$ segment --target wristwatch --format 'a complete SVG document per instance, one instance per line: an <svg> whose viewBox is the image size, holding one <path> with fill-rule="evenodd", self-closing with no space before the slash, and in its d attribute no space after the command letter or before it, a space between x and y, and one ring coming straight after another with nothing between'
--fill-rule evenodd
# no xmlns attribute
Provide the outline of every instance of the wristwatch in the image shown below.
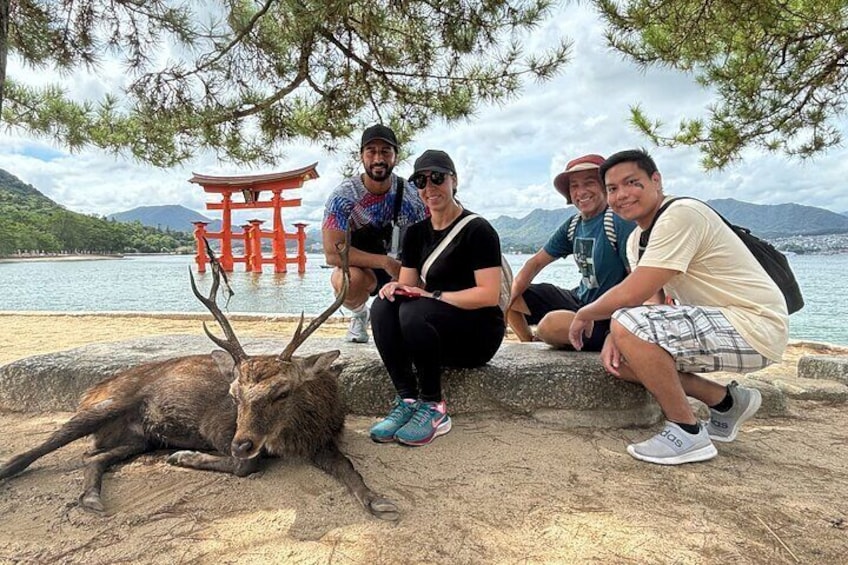
<svg viewBox="0 0 848 565"><path fill-rule="evenodd" d="M441 301L442 299L442 292L441 290L437 290L432 292L432 297L433 299Z"/></svg>

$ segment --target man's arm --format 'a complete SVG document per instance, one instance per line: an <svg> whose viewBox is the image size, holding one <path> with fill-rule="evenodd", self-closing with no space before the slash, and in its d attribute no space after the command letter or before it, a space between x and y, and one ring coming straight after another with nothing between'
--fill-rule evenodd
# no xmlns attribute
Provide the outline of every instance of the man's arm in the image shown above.
<svg viewBox="0 0 848 565"><path fill-rule="evenodd" d="M511 291L510 304L510 310L514 302L522 296L534 279L546 266L553 262L556 258L547 253L544 249L541 249L529 259L525 263L514 277Z"/></svg>
<svg viewBox="0 0 848 565"><path fill-rule="evenodd" d="M574 347L578 350L582 348L584 335L590 336L595 320L609 319L615 311L621 308L638 306L643 304L656 295L668 281L679 272L674 270L654 267L638 267L619 284L612 288L595 301L580 308L576 314L569 332L569 339Z"/></svg>
<svg viewBox="0 0 848 565"><path fill-rule="evenodd" d="M525 316L531 314L522 296L533 280L543 268L555 260L555 258L542 249L530 258L522 267L514 278L511 290L510 302L507 308L506 317L507 323L521 342L533 341L534 337Z"/></svg>
<svg viewBox="0 0 848 565"><path fill-rule="evenodd" d="M349 265L362 268L383 269L396 279L400 272L401 262L387 255L367 253L351 246L349 253ZM345 239L345 232L341 231L324 229L322 232L322 240L326 263L332 266L341 267L341 259L336 247L336 243L343 243Z"/></svg>

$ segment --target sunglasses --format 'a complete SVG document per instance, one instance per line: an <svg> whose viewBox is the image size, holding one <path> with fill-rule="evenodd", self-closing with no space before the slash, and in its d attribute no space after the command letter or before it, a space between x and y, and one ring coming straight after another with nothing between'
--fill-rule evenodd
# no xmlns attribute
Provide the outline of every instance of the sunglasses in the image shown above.
<svg viewBox="0 0 848 565"><path fill-rule="evenodd" d="M437 171L432 171L429 176L422 173L415 175L410 179L419 190L426 188L428 178L434 186L441 186L449 174Z"/></svg>

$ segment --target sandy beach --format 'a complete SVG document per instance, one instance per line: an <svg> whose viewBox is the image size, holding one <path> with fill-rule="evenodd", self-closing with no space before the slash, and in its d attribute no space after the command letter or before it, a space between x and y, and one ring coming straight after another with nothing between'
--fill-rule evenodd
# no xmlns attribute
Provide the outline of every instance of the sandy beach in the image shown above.
<svg viewBox="0 0 848 565"><path fill-rule="evenodd" d="M0 483L0 563L503 563L839 563L848 552L848 469L848 412L841 403L790 400L789 418L757 418L744 427L736 443L719 445L719 457L707 463L667 468L636 462L625 453L627 443L645 438L652 429L555 429L526 418L489 414L454 418L454 430L424 449L375 444L366 437L371 418L350 417L343 446L372 488L395 500L403 511L398 523L385 523L369 517L335 481L301 461L269 461L262 472L243 479L167 466L161 453L144 455L107 473L104 482L105 515L83 512L76 503L82 479L80 461L87 444L79 441L43 458L18 477ZM202 334L199 316L183 318L129 315L118 316L0 313L0 363L91 343L162 334ZM0 413L5 440L0 445L0 461L44 438L71 414L63 413L29 414ZM289 336L294 330L294 320L257 317L232 321L239 336ZM766 369L775 377L793 378L798 357L813 353L848 354L848 349L793 343L783 364ZM335 318L317 332L326 337L342 337L347 324Z"/></svg>

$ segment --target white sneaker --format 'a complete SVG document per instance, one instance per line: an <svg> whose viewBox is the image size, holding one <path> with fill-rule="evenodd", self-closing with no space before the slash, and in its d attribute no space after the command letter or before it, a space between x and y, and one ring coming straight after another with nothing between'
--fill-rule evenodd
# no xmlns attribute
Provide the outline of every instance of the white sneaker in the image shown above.
<svg viewBox="0 0 848 565"><path fill-rule="evenodd" d="M675 424L666 420L664 429L658 434L643 442L629 445L627 449L628 453L635 458L644 461L657 464L668 465L705 461L713 458L717 455L717 451L710 438L704 426L699 424L699 432L696 436L688 433Z"/></svg>
<svg viewBox="0 0 848 565"><path fill-rule="evenodd" d="M710 418L706 424L706 429L712 441L725 442L731 442L735 439L742 424L755 415L761 405L762 399L760 391L752 388L740 387L736 381L732 381L727 388L733 399L733 405L728 411L723 413L710 408Z"/></svg>
<svg viewBox="0 0 848 565"><path fill-rule="evenodd" d="M370 321L370 311L368 307L365 307L362 313L355 314L357 313L352 314L348 330L345 339L346 341L356 343L367 343L369 340L369 335L367 331L367 328Z"/></svg>

